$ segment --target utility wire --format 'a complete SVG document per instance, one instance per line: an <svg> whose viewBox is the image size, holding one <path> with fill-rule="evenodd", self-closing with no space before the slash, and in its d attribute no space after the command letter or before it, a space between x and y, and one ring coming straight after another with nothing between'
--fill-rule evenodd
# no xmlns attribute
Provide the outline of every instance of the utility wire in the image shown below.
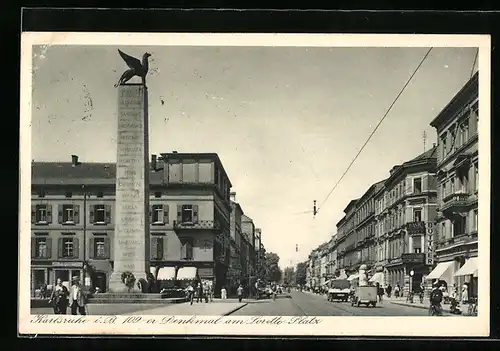
<svg viewBox="0 0 500 351"><path fill-rule="evenodd" d="M372 132L361 148L355 156L345 171L329 193L325 199L319 207L317 208L317 214L321 208L326 202L330 196L340 183L343 179L350 169L365 147L371 139L391 110L413 78L424 62L430 53L433 48L431 47L424 56L416 68L403 87L384 115L381 119L377 124Z"/></svg>

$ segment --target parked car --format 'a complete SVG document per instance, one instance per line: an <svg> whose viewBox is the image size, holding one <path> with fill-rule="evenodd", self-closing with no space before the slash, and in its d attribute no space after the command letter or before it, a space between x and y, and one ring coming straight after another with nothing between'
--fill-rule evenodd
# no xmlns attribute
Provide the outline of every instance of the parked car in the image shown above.
<svg viewBox="0 0 500 351"><path fill-rule="evenodd" d="M350 290L350 283L351 282L346 279L335 279L329 282L330 287L328 290L327 300L332 302L335 300L339 300L347 302L349 298Z"/></svg>

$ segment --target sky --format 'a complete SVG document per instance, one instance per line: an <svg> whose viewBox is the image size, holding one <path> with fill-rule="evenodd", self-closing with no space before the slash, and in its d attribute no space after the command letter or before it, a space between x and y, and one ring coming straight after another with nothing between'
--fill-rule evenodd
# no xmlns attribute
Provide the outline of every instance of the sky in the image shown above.
<svg viewBox="0 0 500 351"><path fill-rule="evenodd" d="M427 133L426 150L436 141L436 132L429 124L470 78L477 48L434 48L343 180L325 202L326 198L424 56L428 48L266 47L120 46L121 51L140 58L144 52L150 52L150 71L148 76L150 153L172 152L214 152L218 154L232 182L237 201L262 231L262 240L267 250L279 254L281 268L307 259L311 250L330 239L349 201L360 196L374 183L386 178L391 168L424 152L423 132ZM116 162L117 91L113 86L127 67L118 54L116 46L67 46L53 45L33 47L32 108L32 158L36 161L70 161L72 153L78 155L81 162ZM313 200L317 200L319 212L315 218L312 213Z"/></svg>

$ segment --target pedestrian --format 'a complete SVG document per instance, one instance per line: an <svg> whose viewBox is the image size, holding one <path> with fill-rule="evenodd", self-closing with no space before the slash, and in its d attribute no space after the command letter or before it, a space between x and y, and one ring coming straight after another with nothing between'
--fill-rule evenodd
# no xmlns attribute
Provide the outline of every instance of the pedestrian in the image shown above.
<svg viewBox="0 0 500 351"><path fill-rule="evenodd" d="M194 289L192 285L190 284L189 284L186 290L188 295L188 300L189 298L190 305L192 305L194 300Z"/></svg>
<svg viewBox="0 0 500 351"><path fill-rule="evenodd" d="M389 284L386 288L387 297L390 298L391 296L392 288L393 287Z"/></svg>
<svg viewBox="0 0 500 351"><path fill-rule="evenodd" d="M237 287L237 291L238 299L240 303L242 302L243 294L243 288L241 284L240 284L238 288Z"/></svg>
<svg viewBox="0 0 500 351"><path fill-rule="evenodd" d="M68 305L68 300L69 292L66 286L62 285L62 279L58 278L55 286L52 292L48 303L53 305L54 314L66 314Z"/></svg>
<svg viewBox="0 0 500 351"><path fill-rule="evenodd" d="M227 299L227 291L224 286L223 288L222 286L221 293L221 299L223 300Z"/></svg>
<svg viewBox="0 0 500 351"><path fill-rule="evenodd" d="M81 287L80 282L78 277L73 277L72 282L73 283L70 289L69 300L69 304L71 308L71 314L74 315L80 314L81 315L86 315L86 294Z"/></svg>
<svg viewBox="0 0 500 351"><path fill-rule="evenodd" d="M377 289L377 292L379 303L382 303L382 299L384 294L384 290L377 281L376 285Z"/></svg>
<svg viewBox="0 0 500 351"><path fill-rule="evenodd" d="M201 283L198 283L197 290L196 288L197 296L197 303L202 302L203 298L203 295L204 291L203 287Z"/></svg>
<svg viewBox="0 0 500 351"><path fill-rule="evenodd" d="M443 299L443 294L444 286L439 287L437 282L433 284L433 289L430 294L430 300L429 315L440 315L442 314L441 303Z"/></svg>
<svg viewBox="0 0 500 351"><path fill-rule="evenodd" d="M462 304L464 304L468 303L468 287L465 283L462 287L461 298Z"/></svg>
<svg viewBox="0 0 500 351"><path fill-rule="evenodd" d="M394 293L396 298L399 298L400 294L400 287L399 283L397 283L395 289L394 288Z"/></svg>

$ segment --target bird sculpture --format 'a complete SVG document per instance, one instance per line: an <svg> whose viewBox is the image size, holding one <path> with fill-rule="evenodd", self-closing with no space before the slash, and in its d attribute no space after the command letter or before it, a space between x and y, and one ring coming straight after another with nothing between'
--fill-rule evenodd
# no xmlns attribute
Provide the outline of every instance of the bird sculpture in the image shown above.
<svg viewBox="0 0 500 351"><path fill-rule="evenodd" d="M129 68L123 73L118 81L114 86L115 88L125 83L135 76L139 76L142 80L142 84L146 86L146 76L148 72L149 66L148 59L152 54L145 52L142 58L142 62L138 59L127 54L118 49L118 52Z"/></svg>

